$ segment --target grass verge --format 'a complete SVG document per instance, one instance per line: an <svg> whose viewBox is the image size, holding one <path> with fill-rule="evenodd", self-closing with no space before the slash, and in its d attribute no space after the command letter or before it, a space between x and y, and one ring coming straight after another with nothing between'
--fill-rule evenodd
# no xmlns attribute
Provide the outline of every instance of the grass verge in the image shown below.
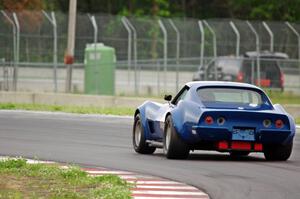
<svg viewBox="0 0 300 199"><path fill-rule="evenodd" d="M269 91L266 91L268 95L274 104L278 103L281 104L300 104L300 96L292 93L286 92Z"/></svg>
<svg viewBox="0 0 300 199"><path fill-rule="evenodd" d="M10 159L6 160L0 161L0 198L29 198L74 199L88 199L92 198L115 199L130 199L130 185L128 184L117 176L112 175L108 175L93 177L87 175L87 173L76 167L72 167L69 169L61 169L58 165L36 164L27 164L25 159Z"/></svg>
<svg viewBox="0 0 300 199"><path fill-rule="evenodd" d="M97 114L114 115L118 115L122 116L126 115L130 115L130 116L134 114L135 108L123 107L108 107L104 108L92 106L68 106L56 105L34 104L12 103L0 103L0 109L7 110L27 110L40 111L63 112L69 113L88 114ZM300 96L292 94L287 93L275 92L267 92L270 97L273 103L286 104L300 104ZM300 124L300 118L295 118L297 124Z"/></svg>
<svg viewBox="0 0 300 199"><path fill-rule="evenodd" d="M34 104L28 104L8 103L0 103L0 109L11 110L29 110L42 111L63 112L71 113L88 114L96 114L117 115L133 115L135 110L134 108L122 107L113 107L105 108L89 106L88 107L74 106L68 106L54 105Z"/></svg>
<svg viewBox="0 0 300 199"><path fill-rule="evenodd" d="M300 117L299 117L295 119L296 123L296 124L300 125Z"/></svg>

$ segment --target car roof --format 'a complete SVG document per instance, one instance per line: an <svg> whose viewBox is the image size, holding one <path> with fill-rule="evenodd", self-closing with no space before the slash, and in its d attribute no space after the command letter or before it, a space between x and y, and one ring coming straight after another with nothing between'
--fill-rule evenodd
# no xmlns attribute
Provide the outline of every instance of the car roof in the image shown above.
<svg viewBox="0 0 300 199"><path fill-rule="evenodd" d="M288 59L289 57L286 53L278 52L263 51L258 53L255 51L250 51L248 52L247 52L243 55L246 57L257 57L258 54L260 58L261 57L266 57L279 58Z"/></svg>
<svg viewBox="0 0 300 199"><path fill-rule="evenodd" d="M187 86L192 87L199 87L214 86L218 86L222 87L223 86L238 87L249 88L262 90L260 88L256 86L251 84L235 82L223 81L193 81L191 82L186 83Z"/></svg>

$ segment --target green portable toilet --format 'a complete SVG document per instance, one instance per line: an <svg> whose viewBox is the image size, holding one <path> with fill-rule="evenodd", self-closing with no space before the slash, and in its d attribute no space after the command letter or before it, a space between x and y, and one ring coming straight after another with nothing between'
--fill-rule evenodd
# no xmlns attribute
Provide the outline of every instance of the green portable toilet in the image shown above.
<svg viewBox="0 0 300 199"><path fill-rule="evenodd" d="M115 49L111 47L105 45L101 43L94 44L87 44L85 50L85 59L84 57L85 73L84 87L86 95L87 94L113 95L114 95L115 85L115 72L116 62Z"/></svg>

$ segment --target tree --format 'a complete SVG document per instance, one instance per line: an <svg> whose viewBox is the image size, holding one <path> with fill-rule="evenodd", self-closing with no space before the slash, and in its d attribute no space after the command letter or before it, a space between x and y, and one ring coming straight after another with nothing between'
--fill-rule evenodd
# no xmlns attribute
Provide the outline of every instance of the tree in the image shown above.
<svg viewBox="0 0 300 199"><path fill-rule="evenodd" d="M262 20L269 20L292 21L296 21L300 19L300 4L299 0L284 0L286 1L278 0L263 0L265 1L257 0L230 0L229 6L230 6L235 17L243 19Z"/></svg>
<svg viewBox="0 0 300 199"><path fill-rule="evenodd" d="M18 14L18 18L20 22L20 27L21 29L29 32L33 31L41 24L42 20L42 13L38 12L33 12L43 9L44 5L43 6L42 0L3 0L2 5L3 9L6 10L10 12L17 12Z"/></svg>

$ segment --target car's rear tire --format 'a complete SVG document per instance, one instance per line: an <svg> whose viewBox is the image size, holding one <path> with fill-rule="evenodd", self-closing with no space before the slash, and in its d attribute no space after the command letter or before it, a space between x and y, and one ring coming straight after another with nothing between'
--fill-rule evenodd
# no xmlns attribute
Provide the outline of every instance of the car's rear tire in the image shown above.
<svg viewBox="0 0 300 199"><path fill-rule="evenodd" d="M179 136L175 129L173 124L172 117L169 115L166 120L165 123L164 135L163 144L163 149L164 153L168 159L185 159L187 158L189 154L189 150L188 146Z"/></svg>
<svg viewBox="0 0 300 199"><path fill-rule="evenodd" d="M154 147L150 147L146 142L145 135L140 116L140 114L137 114L134 119L133 132L132 136L133 140L133 145L134 149L137 153L146 154L152 154L157 149Z"/></svg>
<svg viewBox="0 0 300 199"><path fill-rule="evenodd" d="M249 155L251 153L247 151L231 151L230 154L231 157L245 157Z"/></svg>
<svg viewBox="0 0 300 199"><path fill-rule="evenodd" d="M264 148L264 155L266 159L266 160L273 161L286 161L290 156L292 151L293 143L292 141L291 143L290 143L286 145L265 145Z"/></svg>

